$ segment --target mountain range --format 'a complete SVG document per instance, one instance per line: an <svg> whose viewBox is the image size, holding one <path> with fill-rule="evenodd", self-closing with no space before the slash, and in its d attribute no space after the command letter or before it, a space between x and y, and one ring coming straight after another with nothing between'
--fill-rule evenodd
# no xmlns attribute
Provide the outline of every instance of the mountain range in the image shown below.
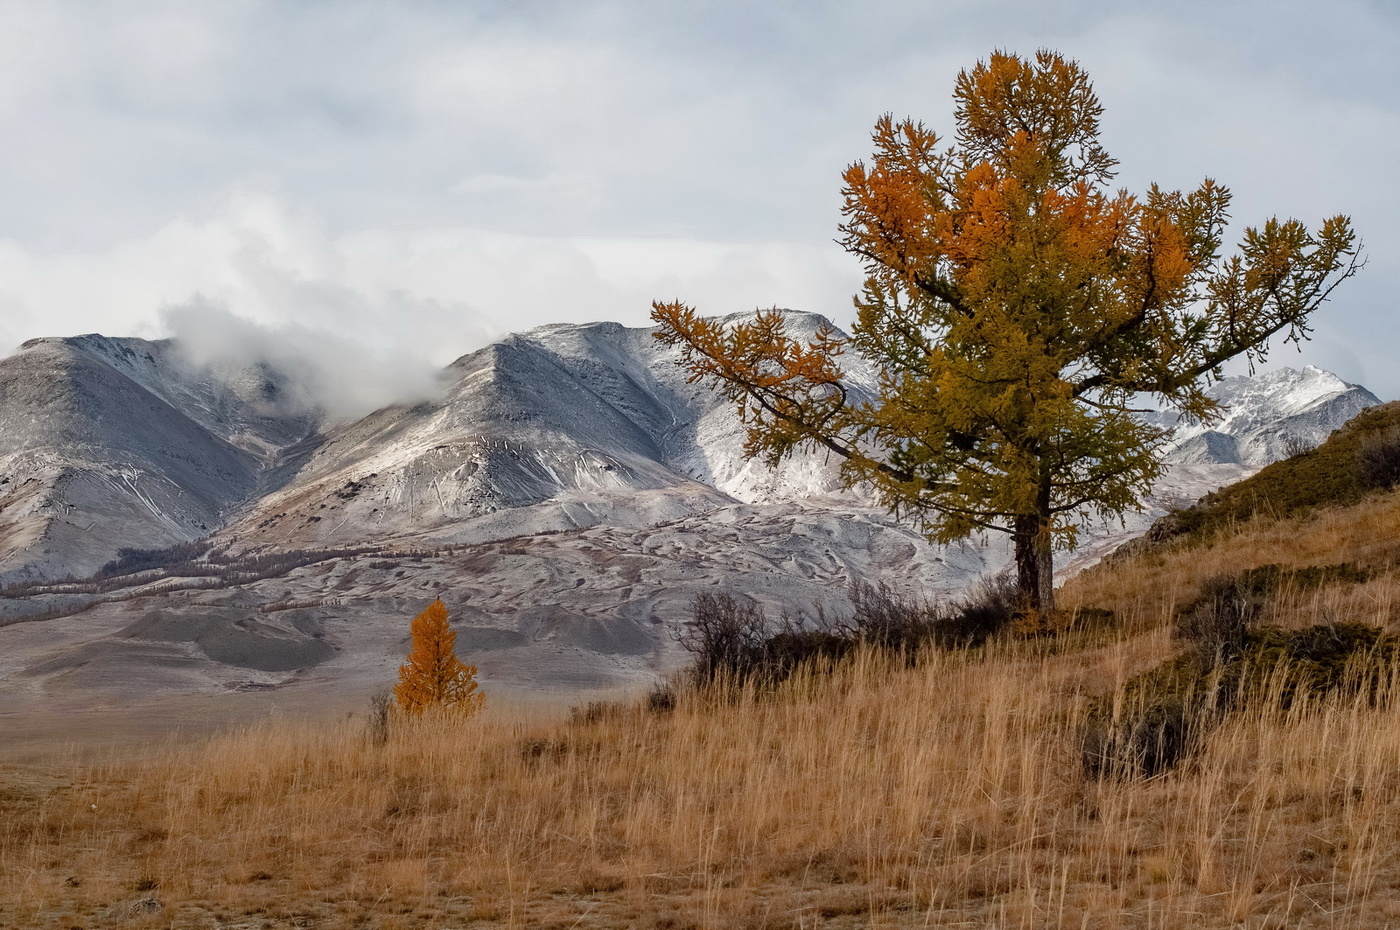
<svg viewBox="0 0 1400 930"><path fill-rule="evenodd" d="M39 706L67 697L78 706L100 693L127 702L195 694L362 695L392 678L412 614L439 595L451 609L462 649L478 663L488 690L583 692L648 681L681 659L668 631L696 593L727 588L777 608L839 610L849 581L882 581L903 592L947 597L1006 564L1009 554L1001 538L934 547L858 491L844 490L827 455L802 452L773 471L743 456L744 429L724 399L689 378L650 330L599 323L549 326L504 338L447 366L435 396L343 423L328 422L290 374L264 364L194 363L173 342L86 336L32 340L0 364L0 643L0 705ZM1142 513L1088 531L1070 570L1145 529L1155 516L1321 439L1376 397L1312 367L1223 380L1212 388L1226 414L1212 425L1176 424L1168 415L1147 415L1178 430L1167 474ZM855 364L849 376L856 393L874 389L875 372ZM822 317L790 312L792 334L814 333Z"/></svg>

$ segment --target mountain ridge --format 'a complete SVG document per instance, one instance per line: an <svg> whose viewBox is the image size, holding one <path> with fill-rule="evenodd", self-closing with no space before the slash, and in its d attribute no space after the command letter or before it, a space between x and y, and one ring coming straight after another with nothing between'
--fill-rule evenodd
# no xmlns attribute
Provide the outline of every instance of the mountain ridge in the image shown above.
<svg viewBox="0 0 1400 930"><path fill-rule="evenodd" d="M38 563L13 543L0 551L6 582L43 581L22 597L0 598L0 617L32 622L0 627L0 691L39 706L63 694L176 695L196 693L360 694L383 680L404 650L405 620L435 597L447 600L462 642L491 688L522 691L604 689L649 681L681 661L669 630L696 594L730 589L775 609L840 613L852 581L884 582L905 596L950 597L1009 564L1010 549L1000 535L936 547L862 493L841 488L837 461L804 451L772 470L743 456L745 429L728 402L677 366L678 353L643 329L597 323L558 324L514 335L464 356L445 368L438 397L382 408L354 422L329 425L309 411L291 379L269 368L192 366L180 360L177 345L91 336L34 343L0 366L0 463L8 442L45 439L4 395L5 384L37 385L31 404L66 394L29 371L46 358L77 359L71 383L88 391L69 413L100 437L139 428L152 446L190 453L167 468L155 452L137 462L136 487L73 495L69 485L28 481L19 500L0 499L0 544L28 529L51 551ZM1167 511L1254 471L1235 456L1173 463L1141 513L1084 528L1082 549L1061 563L1064 573L1093 562ZM1239 392L1239 436L1213 429L1239 446L1246 432L1287 420L1269 435L1276 446L1341 413L1332 391L1293 392L1280 416L1269 413L1269 392ZM121 547L155 548L203 540L165 570L82 584L55 584L65 573L90 574ZM106 455L125 435L81 448L58 477L111 473ZM77 532L84 515L103 506L116 512L101 550ZM790 329L799 339L826 321L814 314L791 314ZM1313 373L1275 375L1275 390L1287 394L1291 378L1321 382ZM100 389L125 397L122 409L101 406ZM873 387L873 372L856 367L856 388ZM140 423L125 424L120 409L141 411ZM311 656L306 667L287 668L288 656ZM220 461L231 478L216 482Z"/></svg>
<svg viewBox="0 0 1400 930"><path fill-rule="evenodd" d="M1236 464L1258 468L1321 443L1337 428L1365 408L1382 402L1363 386L1352 384L1316 366L1308 365L1300 369L1284 367L1253 376L1233 376L1212 384L1206 392L1222 404L1220 420L1205 424L1182 424L1174 414L1159 414L1153 421L1176 428L1176 434L1165 456L1165 461L1183 464Z"/></svg>

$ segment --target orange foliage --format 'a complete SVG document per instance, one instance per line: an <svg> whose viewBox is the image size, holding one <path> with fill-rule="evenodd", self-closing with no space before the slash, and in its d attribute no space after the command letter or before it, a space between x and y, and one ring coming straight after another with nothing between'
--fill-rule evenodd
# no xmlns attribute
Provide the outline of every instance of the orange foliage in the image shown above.
<svg viewBox="0 0 1400 930"><path fill-rule="evenodd" d="M456 633L449 627L447 608L439 598L430 605L413 620L411 628L412 648L404 665L399 667L399 680L394 690L397 705L404 713L417 714L432 707L448 708L466 714L476 713L484 702L484 694L480 693L475 678L477 667L462 663L455 653Z"/></svg>

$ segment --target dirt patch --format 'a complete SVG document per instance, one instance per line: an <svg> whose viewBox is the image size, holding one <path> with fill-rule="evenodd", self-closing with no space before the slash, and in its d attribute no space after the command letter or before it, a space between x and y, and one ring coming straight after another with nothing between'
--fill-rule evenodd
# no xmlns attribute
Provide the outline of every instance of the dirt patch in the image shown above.
<svg viewBox="0 0 1400 930"><path fill-rule="evenodd" d="M223 664L265 672L291 671L320 664L335 655L335 649L320 639L301 633L292 633L266 625L239 611L214 610L195 612L152 611L118 633L122 638L158 642L195 644L212 660Z"/></svg>

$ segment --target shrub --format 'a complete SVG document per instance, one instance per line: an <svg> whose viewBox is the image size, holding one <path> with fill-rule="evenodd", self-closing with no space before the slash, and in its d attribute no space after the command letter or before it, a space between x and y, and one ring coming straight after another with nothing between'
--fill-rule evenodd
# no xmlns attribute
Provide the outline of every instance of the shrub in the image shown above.
<svg viewBox="0 0 1400 930"><path fill-rule="evenodd" d="M661 714L668 713L674 710L678 702L677 685L674 681L665 681L657 684L649 691L645 700L646 709L653 714Z"/></svg>
<svg viewBox="0 0 1400 930"><path fill-rule="evenodd" d="M1083 741L1083 766L1091 778L1153 776L1174 768L1198 750L1208 733L1242 700L1267 698L1286 710L1301 696L1319 697L1347 689L1377 693L1400 654L1400 638L1361 623L1326 624L1293 631L1254 625L1268 599L1287 583L1301 590L1336 582L1356 583L1370 579L1371 573L1351 562L1289 570L1274 564L1208 581L1197 598L1177 612L1172 633L1189 647L1185 653L1128 681L1116 707L1110 700L1099 701L1088 714Z"/></svg>
<svg viewBox="0 0 1400 930"><path fill-rule="evenodd" d="M621 719L633 712L635 705L626 701L608 700L594 700L582 706L574 706L569 709L568 723L572 725L594 725L608 721Z"/></svg>
<svg viewBox="0 0 1400 930"><path fill-rule="evenodd" d="M1299 589L1315 588L1334 583L1353 584L1361 584L1374 578L1374 572L1353 562L1347 562L1323 566L1311 566L1295 569L1287 574L1288 579Z"/></svg>
<svg viewBox="0 0 1400 930"><path fill-rule="evenodd" d="M1264 565L1237 575L1217 577L1208 581L1197 598L1179 611L1174 620L1173 632L1176 637L1195 646L1208 658L1218 654L1228 658L1238 655L1244 643L1246 632L1258 616L1267 600L1287 584L1300 591L1335 583L1358 584L1370 580L1372 571L1351 562L1322 566L1313 566L1291 569L1274 564Z"/></svg>
<svg viewBox="0 0 1400 930"><path fill-rule="evenodd" d="M1357 482L1365 490L1386 490L1400 483L1400 428L1393 428L1367 437L1361 442L1357 457Z"/></svg>
<svg viewBox="0 0 1400 930"><path fill-rule="evenodd" d="M1224 626L1237 643L1235 648L1192 649L1128 681L1117 704L1106 698L1090 708L1083 737L1082 756L1085 772L1093 778L1149 777L1167 772L1198 752L1207 736L1230 712L1248 700L1267 700L1280 710L1289 710L1300 697L1318 698L1337 693L1365 694L1373 699L1390 680L1400 653L1400 637L1360 623L1323 624L1299 630L1265 628L1240 630L1236 623L1246 608L1241 608L1239 585L1224 595L1212 631ZM1203 608L1222 600L1199 600Z"/></svg>
<svg viewBox="0 0 1400 930"><path fill-rule="evenodd" d="M1103 701L1092 708L1086 723L1082 746L1082 759L1086 774L1095 779L1119 779L1156 776L1171 770L1194 754L1231 704L1231 697L1218 676L1212 676L1212 664L1196 652L1189 652L1128 681L1117 708L1109 701Z"/></svg>
<svg viewBox="0 0 1400 930"><path fill-rule="evenodd" d="M901 654L912 665L925 645L954 648L981 645L987 638L1008 628L1016 615L1016 588L1008 578L984 580L963 602L950 608L902 597L883 584L853 583L847 592L851 611L843 620L831 621L820 607L813 617L784 615L774 628L760 607L726 593L698 595L692 603L690 620L679 629L676 639L696 658L690 672L696 684L707 685L721 680L736 684L756 680L769 684L784 680L805 664L830 665L864 646Z"/></svg>
<svg viewBox="0 0 1400 930"><path fill-rule="evenodd" d="M1316 448L1316 443L1298 435L1292 435L1285 438L1282 445L1282 457L1286 459L1293 458L1306 454Z"/></svg>
<svg viewBox="0 0 1400 930"><path fill-rule="evenodd" d="M858 582L852 585L849 596L853 614L842 629L849 637L877 647L906 653L912 661L920 647L927 644L953 648L981 645L989 638L1010 628L1018 616L1018 598L1015 580L1006 575L986 577L974 585L962 601L950 606L908 600L895 595L883 584L876 586Z"/></svg>
<svg viewBox="0 0 1400 930"><path fill-rule="evenodd" d="M860 641L855 637L830 630L809 628L795 624L790 624L764 641L763 674L771 681L780 681L789 677L804 665L828 665L850 654Z"/></svg>
<svg viewBox="0 0 1400 930"><path fill-rule="evenodd" d="M759 606L726 593L698 595L692 603L690 620L676 634L681 645L696 657L690 674L703 686L722 679L736 684L758 679L771 684L786 679L805 663L829 664L846 656L862 645L901 654L912 665L927 644L947 648L979 646L990 637L1010 628L1017 616L1017 591L1013 580L1002 575L984 580L960 603L949 607L901 597L884 584L853 583L847 592L851 611L844 620L831 621L820 607L813 618L784 616L774 629Z"/></svg>
<svg viewBox="0 0 1400 930"><path fill-rule="evenodd" d="M935 631L935 639L942 645L980 645L989 638L1011 628L1019 614L1018 588L1015 579L1005 573L980 579L951 613L940 620Z"/></svg>
<svg viewBox="0 0 1400 930"><path fill-rule="evenodd" d="M853 613L840 629L844 638L895 651L914 652L924 643L933 638L935 625L941 619L937 610L919 602L903 598L893 593L883 582L876 586L858 581L851 584L847 595Z"/></svg>
<svg viewBox="0 0 1400 930"><path fill-rule="evenodd" d="M1174 636L1190 645L1206 663L1237 658L1243 649L1247 632L1262 608L1261 577L1254 579L1243 577L1213 579L1206 584L1200 596L1177 614L1173 627Z"/></svg>
<svg viewBox="0 0 1400 930"><path fill-rule="evenodd" d="M768 624L764 611L755 604L741 601L726 592L716 594L705 593L696 596L692 603L690 620L679 629L677 636L680 645L695 656L693 673L701 684L709 684L723 678L736 682L746 681L763 671Z"/></svg>
<svg viewBox="0 0 1400 930"><path fill-rule="evenodd" d="M656 683L639 702L632 700L595 700L581 706L570 707L568 721L570 725L585 726L625 719L637 713L639 709L647 714L662 715L674 711L679 699L678 693L685 685L683 677L678 675Z"/></svg>
<svg viewBox="0 0 1400 930"><path fill-rule="evenodd" d="M1286 710L1301 696L1315 697L1335 693L1363 693L1373 697L1389 678L1391 668L1400 656L1400 638L1364 623L1345 622L1319 625L1294 631L1269 628L1256 631L1250 636L1248 662L1241 676L1241 691L1256 692L1269 687L1277 688L1280 706Z"/></svg>

